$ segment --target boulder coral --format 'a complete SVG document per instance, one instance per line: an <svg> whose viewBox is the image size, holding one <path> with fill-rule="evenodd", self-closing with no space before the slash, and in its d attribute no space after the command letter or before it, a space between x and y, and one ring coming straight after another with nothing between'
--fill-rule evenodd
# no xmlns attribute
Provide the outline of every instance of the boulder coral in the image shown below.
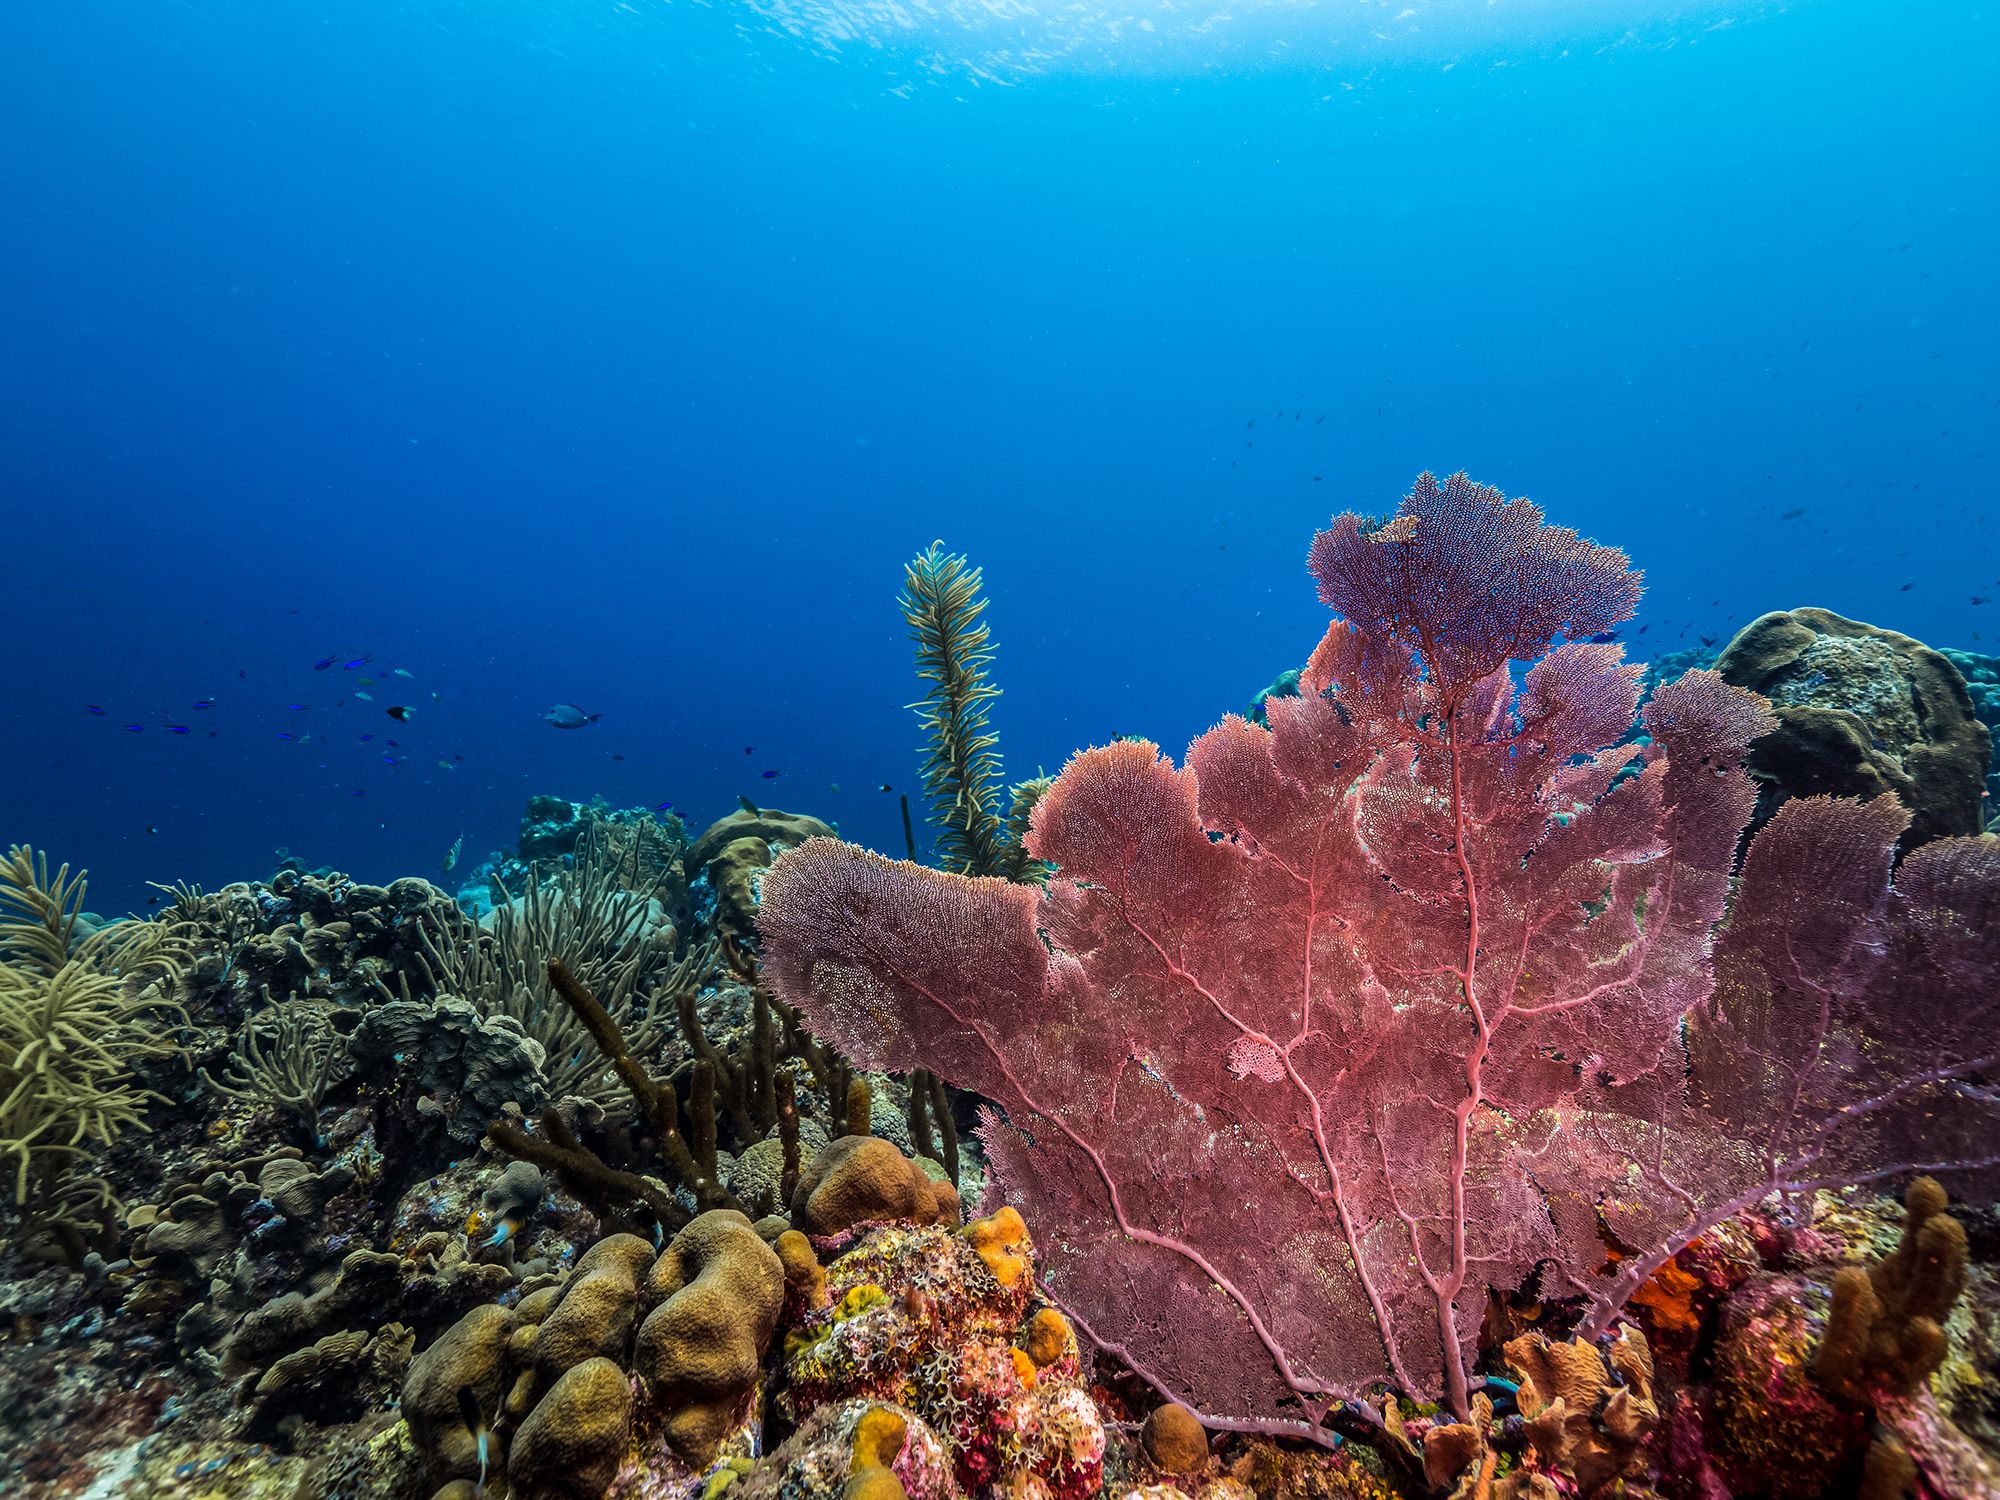
<svg viewBox="0 0 2000 1500"><path fill-rule="evenodd" d="M647 1275L646 1294L655 1305L639 1329L634 1355L636 1369L669 1445L687 1462L699 1468L712 1461L725 1435L745 1419L759 1376L761 1359L775 1329L784 1294L784 1267L742 1213L717 1209L694 1219L664 1250Z"/></svg>
<svg viewBox="0 0 2000 1500"><path fill-rule="evenodd" d="M490 1466L504 1466L514 1495L589 1498L604 1494L632 1446L657 1443L694 1471L713 1463L725 1439L751 1415L764 1354L783 1303L784 1273L779 1260L739 1212L718 1210L696 1217L657 1256L648 1241L630 1234L609 1235L586 1250L561 1284L531 1290L513 1310L490 1305L474 1308L412 1363L402 1396L411 1439L434 1483L476 1475L477 1445L457 1393L465 1386L494 1427Z"/></svg>
<svg viewBox="0 0 2000 1500"><path fill-rule="evenodd" d="M960 1210L957 1195L949 1184L938 1182L888 1140L866 1135L849 1135L836 1140L803 1171L790 1205L792 1225L810 1235L830 1236L870 1220L890 1220L922 1224L942 1222L957 1223Z"/></svg>
<svg viewBox="0 0 2000 1500"><path fill-rule="evenodd" d="M1765 614L1737 634L1716 665L1725 682L1757 692L1770 699L1778 727L1751 747L1747 765L1760 790L1751 830L1761 827L1784 801L1800 796L1832 795L1868 798L1892 792L1911 815L1901 843L1906 850L1942 837L1980 833L1984 820L1984 784L1993 753L1991 734L1978 718L1965 679L1946 656L1905 635L1812 607Z"/></svg>

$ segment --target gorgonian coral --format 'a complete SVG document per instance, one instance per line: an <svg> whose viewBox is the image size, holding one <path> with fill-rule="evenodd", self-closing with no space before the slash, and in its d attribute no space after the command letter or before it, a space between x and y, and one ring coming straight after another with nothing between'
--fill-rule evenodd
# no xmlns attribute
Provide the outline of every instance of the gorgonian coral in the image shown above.
<svg viewBox="0 0 2000 1500"><path fill-rule="evenodd" d="M984 1134L1000 1185L1040 1222L1065 1227L1044 1249L1047 1285L1091 1337L1220 1425L1317 1433L1331 1405L1383 1380L1468 1411L1468 1369L1488 1285L1584 1293L1605 1322L1639 1273L1605 1274L1607 1237L1623 1240L1631 1268L1815 1163L1810 1180L1847 1180L1918 1157L1934 1168L1975 1160L1993 1100L1964 1082L1993 1036L1991 954L1992 850L1950 856L1956 884L1923 875L1930 929L1953 933L1952 982L1987 973L1986 1009L1922 1057L1849 1035L1890 990L1835 958L1819 983L1848 997L1813 1049L1805 1009L1746 977L1786 944L1745 924L1740 971L1719 994L1710 953L1752 796L1741 753L1771 722L1761 699L1697 671L1653 695L1641 745L1621 744L1638 702L1637 673L1602 636L1632 612L1640 584L1621 554L1544 523L1539 508L1459 477L1423 478L1385 527L1342 516L1311 550L1322 598L1340 612L1303 673L1300 697L1267 702L1269 728L1231 717L1197 740L1179 771L1145 743L1125 742L1075 756L1037 808L1029 845L1058 869L1045 892L900 865L828 839L804 844L766 877L762 918L768 970L781 994L868 1067L925 1067L1002 1105ZM1869 808L1822 803L1818 861L1889 897ZM1899 1148L1828 1156L1773 1141L1823 1104L1880 1118L1873 1127L1821 1131ZM1955 1118L1911 1150L1892 1119L1918 1100Z"/></svg>

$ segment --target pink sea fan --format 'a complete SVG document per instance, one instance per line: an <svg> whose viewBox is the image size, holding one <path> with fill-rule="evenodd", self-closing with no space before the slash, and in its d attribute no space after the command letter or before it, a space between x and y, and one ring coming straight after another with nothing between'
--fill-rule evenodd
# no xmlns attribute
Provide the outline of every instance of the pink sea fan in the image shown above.
<svg viewBox="0 0 2000 1500"><path fill-rule="evenodd" d="M1076 755L1036 809L1029 846L1058 869L1044 891L899 864L828 839L806 843L766 877L761 918L768 975L814 1027L870 1067L929 1067L1005 1108L983 1134L999 1183L1036 1226L1046 1285L1092 1339L1220 1425L1316 1433L1330 1406L1383 1380L1463 1410L1485 1288L1528 1280L1592 1295L1605 1315L1632 1280L1602 1275L1606 1231L1678 1238L1754 1187L1745 1146L1729 1188L1691 1174L1690 1131L1734 1141L1761 1121L1700 1090L1731 1085L1702 1047L1783 1056L1791 1034L1748 1041L1715 985L1710 946L1753 793L1738 761L1770 721L1760 700L1700 671L1659 690L1646 710L1647 745L1620 745L1637 703L1637 676L1616 645L1587 641L1630 615L1639 587L1622 554L1543 523L1537 507L1466 480L1423 477L1386 527L1340 517L1311 552L1323 598L1341 612L1302 673L1300 697L1270 701L1268 729L1232 716L1194 742L1184 770L1131 741ZM1517 682L1509 663L1539 657Z"/></svg>

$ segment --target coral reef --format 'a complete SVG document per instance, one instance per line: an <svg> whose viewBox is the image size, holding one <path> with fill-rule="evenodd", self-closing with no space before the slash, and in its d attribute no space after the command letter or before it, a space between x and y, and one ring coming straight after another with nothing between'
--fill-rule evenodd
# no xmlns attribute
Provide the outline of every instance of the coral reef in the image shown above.
<svg viewBox="0 0 2000 1500"><path fill-rule="evenodd" d="M1597 639L1558 644L1517 680L1501 659L1609 626L1637 585L1619 555L1544 524L1534 508L1458 480L1426 482L1387 526L1338 521L1313 554L1323 592L1344 614L1306 669L1200 743L1187 772L1124 740L1004 799L983 710L992 693L977 571L935 547L913 566L904 603L932 678L933 803L962 872L918 871L842 852L816 817L744 805L689 841L677 818L543 796L459 900L415 878L373 887L289 862L267 881L169 890L158 918L105 922L85 913L83 878L15 848L0 878L0 1492L44 1500L131 1495L213 1500L1444 1500L2000 1496L2000 1279L1994 1276L1996 841L1959 836L1904 849L1900 806L1794 796L1739 847L1754 791L1733 764L1762 711L1706 673L1640 675ZM1860 667L1833 686L1780 666L1813 707L1871 722L1893 706ZM1991 660L1958 654L1979 715L1993 698Z"/></svg>
<svg viewBox="0 0 2000 1500"><path fill-rule="evenodd" d="M1337 618L1308 665L1300 698L1271 700L1268 731L1232 717L1197 741L1181 771L1140 741L1080 753L1037 807L1030 849L1059 867L1045 893L921 869L821 840L786 856L764 882L766 968L778 993L867 1067L929 1068L1003 1106L981 1129L1005 1193L1065 1230L1042 1272L1078 1325L1165 1392L1232 1423L1323 1440L1334 1412L1384 1381L1468 1419L1485 1287L1540 1282L1586 1299L1585 1336L1607 1332L1627 1298L1685 1243L1773 1194L1889 1177L1919 1163L1990 1168L2000 1120L1980 1078L2000 1013L2000 846L1972 839L1932 843L1888 875L1903 816L1892 802L1792 801L1751 843L1731 920L1716 938L1753 789L1737 762L1772 721L1754 696L1701 671L1658 689L1645 711L1646 746L1618 746L1636 706L1638 673L1597 636L1629 615L1639 587L1623 558L1462 477L1422 478L1386 526L1343 516L1315 541L1311 566ZM1606 1275L1606 1241L1639 1250ZM1507 663L1540 657L1517 682Z"/></svg>

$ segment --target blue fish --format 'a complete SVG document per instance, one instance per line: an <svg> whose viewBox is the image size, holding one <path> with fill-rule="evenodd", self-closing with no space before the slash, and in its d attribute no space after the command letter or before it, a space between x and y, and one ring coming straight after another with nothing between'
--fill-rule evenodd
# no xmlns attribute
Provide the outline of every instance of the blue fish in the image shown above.
<svg viewBox="0 0 2000 1500"><path fill-rule="evenodd" d="M543 721L559 729L575 729L599 722L601 714L586 714L573 704L559 703L547 710L540 716Z"/></svg>
<svg viewBox="0 0 2000 1500"><path fill-rule="evenodd" d="M291 741L295 738L291 733L281 731L277 733L277 739L284 741Z"/></svg>
<svg viewBox="0 0 2000 1500"><path fill-rule="evenodd" d="M314 664L314 671L323 671L328 669L333 666L337 658L330 656L321 659Z"/></svg>
<svg viewBox="0 0 2000 1500"><path fill-rule="evenodd" d="M212 707L213 700L208 700L204 699L196 702L191 707L196 711L204 711Z"/></svg>
<svg viewBox="0 0 2000 1500"><path fill-rule="evenodd" d="M166 732L184 735L191 732L189 726L173 724L164 726Z"/></svg>
<svg viewBox="0 0 2000 1500"><path fill-rule="evenodd" d="M474 1494L484 1495L490 1456L490 1432L475 1393L470 1386L461 1386L457 1393L461 1416L475 1440L475 1450L480 1470Z"/></svg>
<svg viewBox="0 0 2000 1500"><path fill-rule="evenodd" d="M144 726L139 724L129 724L125 726L126 732L133 733L142 733L144 730Z"/></svg>
<svg viewBox="0 0 2000 1500"><path fill-rule="evenodd" d="M672 809L673 805L670 801L663 801L655 806L655 811L667 811Z"/></svg>
<svg viewBox="0 0 2000 1500"><path fill-rule="evenodd" d="M353 671L359 668L370 660L368 653L343 663L343 670Z"/></svg>
<svg viewBox="0 0 2000 1500"><path fill-rule="evenodd" d="M775 769L771 769L761 772L761 779L776 779L780 774L779 770Z"/></svg>
<svg viewBox="0 0 2000 1500"><path fill-rule="evenodd" d="M294 712L304 711L310 706L302 703L288 703L286 706L287 710Z"/></svg>
<svg viewBox="0 0 2000 1500"><path fill-rule="evenodd" d="M1619 639L1619 633L1615 631L1599 631L1588 636L1584 639L1589 643L1601 644L1614 643Z"/></svg>
<svg viewBox="0 0 2000 1500"><path fill-rule="evenodd" d="M106 711L103 707L93 704L88 704L86 707L87 712L96 716L104 716Z"/></svg>

